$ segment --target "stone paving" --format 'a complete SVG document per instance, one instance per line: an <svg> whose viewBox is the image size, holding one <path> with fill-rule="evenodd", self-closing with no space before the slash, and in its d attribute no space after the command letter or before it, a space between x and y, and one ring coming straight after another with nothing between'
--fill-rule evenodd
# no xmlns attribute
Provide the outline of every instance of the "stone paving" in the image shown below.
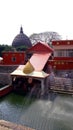
<svg viewBox="0 0 73 130"><path fill-rule="evenodd" d="M24 126L15 124L7 121L1 120L0 121L0 130L36 130L31 128Z"/></svg>

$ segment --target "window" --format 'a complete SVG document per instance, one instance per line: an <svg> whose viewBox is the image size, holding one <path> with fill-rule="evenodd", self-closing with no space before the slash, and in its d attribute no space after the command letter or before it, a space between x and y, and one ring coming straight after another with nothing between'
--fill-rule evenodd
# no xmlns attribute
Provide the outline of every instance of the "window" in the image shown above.
<svg viewBox="0 0 73 130"><path fill-rule="evenodd" d="M12 62L15 62L16 61L16 57L12 57Z"/></svg>
<svg viewBox="0 0 73 130"><path fill-rule="evenodd" d="M57 54L59 57L62 57L63 53L62 55L62 51L58 51Z"/></svg>
<svg viewBox="0 0 73 130"><path fill-rule="evenodd" d="M54 55L56 57L73 57L73 49L61 49L59 50L55 50Z"/></svg>
<svg viewBox="0 0 73 130"><path fill-rule="evenodd" d="M73 49L72 49L68 51L68 55L69 57L73 57Z"/></svg>

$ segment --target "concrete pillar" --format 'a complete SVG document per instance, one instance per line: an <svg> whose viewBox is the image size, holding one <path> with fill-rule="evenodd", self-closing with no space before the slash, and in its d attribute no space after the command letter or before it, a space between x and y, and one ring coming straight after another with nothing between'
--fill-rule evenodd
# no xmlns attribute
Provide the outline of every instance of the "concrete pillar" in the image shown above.
<svg viewBox="0 0 73 130"><path fill-rule="evenodd" d="M44 87L45 89L44 79L41 79L41 95L44 95L44 90L45 92Z"/></svg>

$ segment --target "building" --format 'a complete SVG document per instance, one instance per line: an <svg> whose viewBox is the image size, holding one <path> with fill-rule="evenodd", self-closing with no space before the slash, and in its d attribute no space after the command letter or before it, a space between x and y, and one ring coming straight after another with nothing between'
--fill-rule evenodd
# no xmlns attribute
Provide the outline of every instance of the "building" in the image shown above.
<svg viewBox="0 0 73 130"><path fill-rule="evenodd" d="M45 66L47 62L50 57L52 52L53 52L53 50L48 44L39 42L37 44L27 50L27 53L30 54L31 54L31 56L25 65L21 65L15 70L11 73L12 79L13 84L15 82L14 80L15 78L17 82L17 78L19 75L18 84L16 81L17 87L15 87L15 91L20 92L19 87L21 90L22 88L24 93L26 91L24 91L23 87L24 89L23 85L21 85L19 84L19 80L22 81L21 79L21 77L26 79L24 80L27 81L25 87L26 85L26 89L28 92L28 86L30 86L30 84L32 85L30 89L31 89L30 92L32 89L37 90L36 87L36 85L33 86L33 83L34 85L36 81L37 86L41 86L38 88L41 89L40 92L42 96L44 93L45 86L45 82L47 78L49 75L49 73L47 71L47 66L45 69ZM29 80L32 79L32 82ZM38 81L40 81L40 85L39 83ZM21 83L22 84L24 82L21 82ZM27 85L28 83L29 85ZM22 92L22 90L20 91Z"/></svg>
<svg viewBox="0 0 73 130"><path fill-rule="evenodd" d="M53 55L53 59L48 61L48 64L52 66L54 72L58 73L56 74L65 75L63 76L68 75L71 77L73 77L73 40L60 40L58 41L53 41L52 44L54 51Z"/></svg>
<svg viewBox="0 0 73 130"><path fill-rule="evenodd" d="M19 52L15 51L17 52L13 52L9 51L11 52L3 52L3 63L1 64L6 65L14 65L25 64L25 55L26 57L25 52Z"/></svg>
<svg viewBox="0 0 73 130"><path fill-rule="evenodd" d="M12 43L12 46L15 48L21 47L25 47L27 49L33 46L32 45L32 44L28 36L24 34L22 26L20 29L20 33L17 35L15 37Z"/></svg>
<svg viewBox="0 0 73 130"><path fill-rule="evenodd" d="M39 42L36 45L32 46L32 44L29 38L24 34L23 29L24 28L20 27L20 33L17 35L15 37L12 43L12 45L16 50L16 48L25 47L26 49L26 51L24 52L20 51L8 52L3 52L3 59L1 63L0 61L0 64L10 65L13 64L11 65L21 64L25 64L26 60L30 58L32 54L32 53L37 52L42 52L40 51L45 52L45 51L47 52L52 50L54 51L51 54L51 55L47 63L48 63L48 65L52 67L55 70L72 70L73 68L73 40L62 40L52 41L53 50L50 46L49 48L48 46L49 45L45 43L46 46L44 48L44 45ZM29 51L29 55L28 53Z"/></svg>
<svg viewBox="0 0 73 130"><path fill-rule="evenodd" d="M3 60L1 62L0 60L0 64L7 65L16 65L25 64L26 58L26 56L25 51L16 51L16 49L21 47L24 48L25 48L25 50L31 47L32 47L31 41L30 41L29 37L24 34L22 26L20 29L20 33L16 36L15 37L12 43L12 47L14 48L14 51L3 52L2 55Z"/></svg>

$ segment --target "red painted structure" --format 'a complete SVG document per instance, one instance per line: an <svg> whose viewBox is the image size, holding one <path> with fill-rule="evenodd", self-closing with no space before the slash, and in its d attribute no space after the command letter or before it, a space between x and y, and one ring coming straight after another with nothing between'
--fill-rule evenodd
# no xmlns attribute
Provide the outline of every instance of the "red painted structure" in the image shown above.
<svg viewBox="0 0 73 130"><path fill-rule="evenodd" d="M31 55L35 53L46 53L44 52L48 53L48 52L54 55L52 59L52 56L50 61L50 57L48 60L47 65L49 65L53 67L54 69L59 70L72 70L73 68L73 40L60 40L58 41L52 41L53 50L50 46L47 45L49 44L38 42L38 43L27 50L25 54L25 52L3 52L3 60L1 64L0 62L0 64L9 65L20 65L25 64L26 60L26 53L30 55L31 53ZM27 58L29 58L28 56Z"/></svg>
<svg viewBox="0 0 73 130"><path fill-rule="evenodd" d="M3 52L3 64L6 65L16 65L25 64L25 52Z"/></svg>
<svg viewBox="0 0 73 130"><path fill-rule="evenodd" d="M39 42L37 44L27 50L28 54L29 53L34 55L30 58L30 63L34 66L35 70L39 71L43 70L44 67L47 62L51 56L51 53L53 53L53 50L47 43Z"/></svg>
<svg viewBox="0 0 73 130"><path fill-rule="evenodd" d="M47 62L47 61L51 55L51 53L47 52L49 53L44 52L46 53L34 53L30 59L31 60L29 60L32 65L33 66L35 71L42 71L44 67Z"/></svg>
<svg viewBox="0 0 73 130"><path fill-rule="evenodd" d="M8 85L8 86L1 88L0 89L0 97L1 97L11 92L12 90L12 86Z"/></svg>
<svg viewBox="0 0 73 130"><path fill-rule="evenodd" d="M35 52L43 53L41 52L45 53L44 52L48 53L52 53L53 51L53 50L47 43L39 42L38 43L27 50L27 52L37 53Z"/></svg>
<svg viewBox="0 0 73 130"><path fill-rule="evenodd" d="M57 70L72 70L73 68L73 40L62 40L58 41L53 41L52 44L54 51L54 56L52 61L48 61L49 64L52 65L53 68Z"/></svg>
<svg viewBox="0 0 73 130"><path fill-rule="evenodd" d="M31 56L29 60L27 62L23 67L19 66L19 68L12 72L11 75L13 78L13 79L18 76L27 77L29 80L30 76L32 79L36 79L35 78L40 81L41 85L41 94L44 94L45 82L46 78L50 75L44 70L44 68L47 62L50 57L52 52L53 52L53 49L51 47L50 48L48 44L39 42L40 43L38 43L31 48L27 50L27 53L32 55ZM28 86L26 86L27 91L28 90ZM18 87L16 89L18 92ZM27 82L26 84L28 84L28 79ZM32 90L33 86L32 87L30 91ZM20 89L22 89L21 87L20 85ZM38 84L38 81L37 82Z"/></svg>

